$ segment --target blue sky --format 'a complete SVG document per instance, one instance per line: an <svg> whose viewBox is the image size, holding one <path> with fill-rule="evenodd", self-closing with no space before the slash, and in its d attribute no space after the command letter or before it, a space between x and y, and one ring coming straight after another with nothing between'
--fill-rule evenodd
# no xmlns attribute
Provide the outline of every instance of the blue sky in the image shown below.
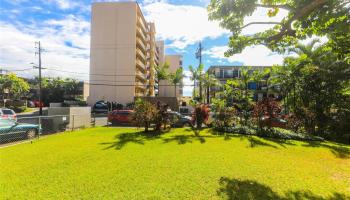
<svg viewBox="0 0 350 200"><path fill-rule="evenodd" d="M43 55L43 66L49 69L44 71L44 76L61 76L77 78L88 81L90 31L90 0L0 0L0 67L9 70L24 70L16 72L23 76L31 76L37 72L31 69L30 63L36 63L35 50L35 41L40 40L45 51ZM183 63L186 74L189 65L198 66L198 61L194 55L200 40L204 46L203 61L206 69L212 65L269 65L282 63L283 57L273 53L263 46L249 47L241 53L226 59L223 54L227 48L229 31L221 28L218 23L208 20L206 9L209 0L144 0L138 1L146 19L156 24L157 38L165 41L167 54L182 54L184 58ZM267 18L265 9L258 9L251 17L247 18L246 22L261 20ZM264 25L246 28L242 33L251 34L269 28L269 26ZM271 21L282 19L287 13L283 11ZM185 87L185 95L191 95L192 87ZM56 70L77 72L80 74L61 72ZM190 83L187 78L184 83Z"/></svg>

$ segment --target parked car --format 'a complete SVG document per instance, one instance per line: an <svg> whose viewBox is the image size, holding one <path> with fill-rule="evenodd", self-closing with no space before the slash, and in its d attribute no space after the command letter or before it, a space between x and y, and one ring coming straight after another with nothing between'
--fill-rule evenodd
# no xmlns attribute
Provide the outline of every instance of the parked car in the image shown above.
<svg viewBox="0 0 350 200"><path fill-rule="evenodd" d="M114 110L108 114L108 122L112 124L113 125L118 125L122 124L127 125L131 124L131 118L130 118L133 111L134 110Z"/></svg>
<svg viewBox="0 0 350 200"><path fill-rule="evenodd" d="M5 108L1 108L0 111L0 115L2 119L8 119L12 120L17 121L17 116L15 112L11 109Z"/></svg>
<svg viewBox="0 0 350 200"><path fill-rule="evenodd" d="M261 118L261 122L260 122L263 126L267 126L269 122L270 124L271 122L271 127L273 127L286 128L287 122L287 121L281 118L273 118L269 119L271 118L267 116L265 116Z"/></svg>
<svg viewBox="0 0 350 200"><path fill-rule="evenodd" d="M44 103L43 102L38 100L34 100L33 102L35 107L44 107Z"/></svg>
<svg viewBox="0 0 350 200"><path fill-rule="evenodd" d="M99 102L96 102L92 108L92 112L95 113L108 113L109 110L108 105L106 102L102 101L97 101Z"/></svg>
<svg viewBox="0 0 350 200"><path fill-rule="evenodd" d="M168 111L168 113L167 113L169 117L171 124L172 127L192 127L193 125L191 121L191 117L187 116L185 116L177 112L172 111Z"/></svg>
<svg viewBox="0 0 350 200"><path fill-rule="evenodd" d="M29 124L19 123L15 121L8 119L1 119L0 117L0 143L4 143L16 140L23 139L31 139L38 135L40 131L40 127L39 125Z"/></svg>

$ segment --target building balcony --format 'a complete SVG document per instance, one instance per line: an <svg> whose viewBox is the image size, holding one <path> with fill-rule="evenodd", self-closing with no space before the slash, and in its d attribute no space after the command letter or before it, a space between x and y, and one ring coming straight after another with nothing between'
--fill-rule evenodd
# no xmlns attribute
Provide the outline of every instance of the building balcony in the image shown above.
<svg viewBox="0 0 350 200"><path fill-rule="evenodd" d="M145 34L141 29L140 27L137 27L137 38L138 36L141 40L142 38L143 43L146 44L147 44L147 38Z"/></svg>
<svg viewBox="0 0 350 200"><path fill-rule="evenodd" d="M144 73L138 70L136 70L136 78L142 82L145 83L147 81L146 76Z"/></svg>
<svg viewBox="0 0 350 200"><path fill-rule="evenodd" d="M145 73L147 72L145 65L139 60L136 60L136 65L137 69L138 69Z"/></svg>
<svg viewBox="0 0 350 200"><path fill-rule="evenodd" d="M144 20L140 17L138 17L137 23L141 28L144 32L145 33L149 32L148 31L148 30L145 25L144 22Z"/></svg>
<svg viewBox="0 0 350 200"><path fill-rule="evenodd" d="M135 88L140 91L145 91L146 89L146 85L144 83L137 81L135 83Z"/></svg>
<svg viewBox="0 0 350 200"><path fill-rule="evenodd" d="M142 40L138 37L136 39L136 44L138 48L142 50L144 54L147 54L147 52L144 44Z"/></svg>
<svg viewBox="0 0 350 200"><path fill-rule="evenodd" d="M138 58L143 62L141 63L146 63L147 61L145 54L142 52L143 51L138 48L136 48L136 57Z"/></svg>

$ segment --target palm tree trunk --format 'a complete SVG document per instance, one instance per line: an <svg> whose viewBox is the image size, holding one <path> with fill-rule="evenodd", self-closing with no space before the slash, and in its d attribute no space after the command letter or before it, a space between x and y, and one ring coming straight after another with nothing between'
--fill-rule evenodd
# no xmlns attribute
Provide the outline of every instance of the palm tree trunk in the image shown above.
<svg viewBox="0 0 350 200"><path fill-rule="evenodd" d="M210 104L210 86L208 86L207 89L207 104Z"/></svg>
<svg viewBox="0 0 350 200"><path fill-rule="evenodd" d="M195 88L196 84L195 85L196 81L194 79L193 91L193 95L194 99L196 96L195 92Z"/></svg>
<svg viewBox="0 0 350 200"><path fill-rule="evenodd" d="M174 93L175 91L174 96L177 97L177 84L175 83L174 85L175 87L174 88L175 90Z"/></svg>

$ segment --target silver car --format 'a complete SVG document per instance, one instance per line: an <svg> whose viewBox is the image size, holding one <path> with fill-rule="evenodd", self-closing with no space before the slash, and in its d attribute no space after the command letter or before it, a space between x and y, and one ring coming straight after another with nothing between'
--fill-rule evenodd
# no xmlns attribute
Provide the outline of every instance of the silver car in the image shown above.
<svg viewBox="0 0 350 200"><path fill-rule="evenodd" d="M17 116L15 112L11 109L5 108L0 108L0 118L5 119L7 119L17 121Z"/></svg>

